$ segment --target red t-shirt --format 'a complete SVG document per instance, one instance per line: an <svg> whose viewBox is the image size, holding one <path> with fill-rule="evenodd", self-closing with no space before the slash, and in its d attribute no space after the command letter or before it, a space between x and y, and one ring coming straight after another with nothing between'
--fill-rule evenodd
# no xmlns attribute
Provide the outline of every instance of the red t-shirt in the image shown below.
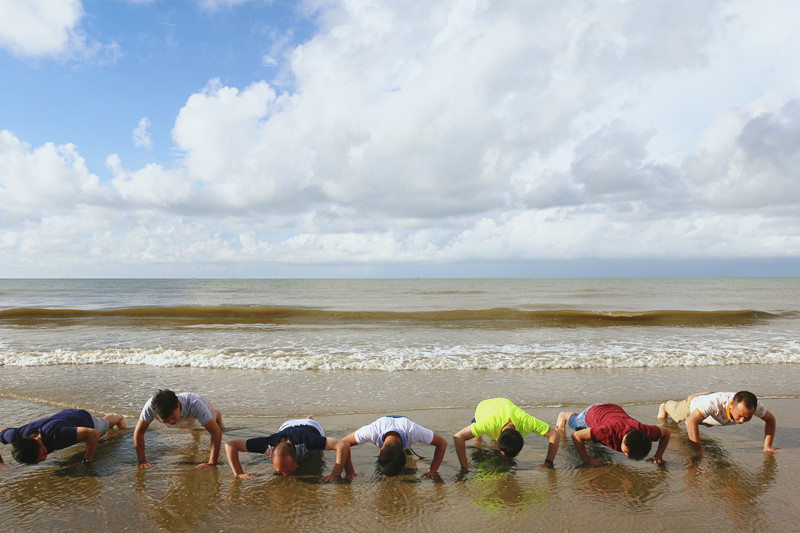
<svg viewBox="0 0 800 533"><path fill-rule="evenodd" d="M639 430L644 432L651 441L658 441L662 435L659 426L643 424L630 416L618 405L607 403L592 406L586 414L585 419L593 441L601 443L617 451L621 451L621 444L626 433L631 430Z"/></svg>

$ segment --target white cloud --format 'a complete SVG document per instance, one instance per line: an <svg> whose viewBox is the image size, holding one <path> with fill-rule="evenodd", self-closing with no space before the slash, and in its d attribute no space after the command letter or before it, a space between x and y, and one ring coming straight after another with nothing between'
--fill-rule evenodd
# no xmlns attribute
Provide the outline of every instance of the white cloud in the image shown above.
<svg viewBox="0 0 800 533"><path fill-rule="evenodd" d="M154 164L127 170L119 156L111 154L106 163L114 178L102 182L87 170L74 145L30 147L8 132L0 132L0 217L15 220L0 231L0 255L25 241L32 258L48 254L37 242L58 248L84 241L88 253L122 263L261 262L320 263L586 258L800 256L800 142L800 89L792 61L773 63L774 78L751 79L773 48L800 45L786 18L748 17L749 3L684 2L583 4L518 2L404 2L400 4L351 0L346 2L306 2L305 7L318 15L321 32L287 54L284 66L293 78L291 93L260 80L240 88L213 79L178 111L172 134L181 158L177 165ZM150 149L149 119L143 118L133 133L134 144ZM737 57L740 41L752 43L747 54ZM237 3L206 1L208 10ZM50 206L48 214L35 205L39 200Z"/></svg>
<svg viewBox="0 0 800 533"><path fill-rule="evenodd" d="M17 56L35 58L52 57L105 64L115 63L121 55L121 47L116 43L103 44L82 32L79 26L84 14L81 0L0 0L0 47L8 49Z"/></svg>
<svg viewBox="0 0 800 533"><path fill-rule="evenodd" d="M59 55L65 51L76 37L76 27L83 15L81 0L3 0L0 4L0 46L7 47L17 55L34 57Z"/></svg>
<svg viewBox="0 0 800 533"><path fill-rule="evenodd" d="M0 130L0 217L28 216L35 213L68 210L76 205L93 203L101 200L100 190L98 177L88 171L84 160L72 144L57 146L49 142L35 149L16 138L12 133L6 130Z"/></svg>
<svg viewBox="0 0 800 533"><path fill-rule="evenodd" d="M800 202L800 182L797 178L797 170L800 166L800 98L786 102L772 110L751 112L740 110L730 111L721 117L722 126L713 128L705 139L702 147L687 159L686 170L695 180L702 180L706 182L704 198L711 205L726 208L747 208L797 206Z"/></svg>
<svg viewBox="0 0 800 533"><path fill-rule="evenodd" d="M135 146L145 148L146 150L150 150L154 147L149 132L151 125L149 118L143 116L140 120L136 128L132 132L132 138Z"/></svg>

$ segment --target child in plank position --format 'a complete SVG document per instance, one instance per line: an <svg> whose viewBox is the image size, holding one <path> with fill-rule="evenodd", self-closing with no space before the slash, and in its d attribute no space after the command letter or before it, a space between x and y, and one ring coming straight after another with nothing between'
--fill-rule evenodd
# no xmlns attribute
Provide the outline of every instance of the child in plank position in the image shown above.
<svg viewBox="0 0 800 533"><path fill-rule="evenodd" d="M473 423L456 433L453 438L456 451L462 470L466 470L472 466L467 461L465 442L486 433L491 438L497 440L500 453L505 456L511 458L515 457L523 446L525 436L532 432L538 435L547 437L549 441L548 451L543 466L552 467L554 458L557 452L560 441L560 434L546 423L539 420L524 411L508 399L504 398L495 398L481 401L476 408Z"/></svg>
<svg viewBox="0 0 800 533"><path fill-rule="evenodd" d="M326 437L323 427L310 416L305 419L290 419L282 424L277 433L264 437L232 440L225 444L227 459L235 477L244 479L253 478L253 475L245 473L239 459L239 452L266 454L271 458L275 472L287 477L296 470L298 463L309 457L311 452L319 450L336 450L336 462L330 475L323 477L321 481L332 481L338 478L349 461L350 445L342 439Z"/></svg>
<svg viewBox="0 0 800 533"><path fill-rule="evenodd" d="M382 417L346 436L343 440L352 446L368 442L372 443L379 447L379 468L383 474L389 476L398 474L406 465L406 451L411 445L416 443L429 444L435 446L434 456L428 471L421 476L425 478L435 478L439 476L438 469L442 461L447 445L445 439L428 429L413 422L405 416L390 415ZM349 457L346 469L349 478L355 474L350 457Z"/></svg>
<svg viewBox="0 0 800 533"><path fill-rule="evenodd" d="M154 419L169 426L191 429L198 424L205 428L211 436L211 450L208 462L199 464L195 469L206 468L217 465L221 446L222 432L225 428L220 411L214 409L211 403L201 395L192 393L175 393L170 390L160 390L144 406L134 431L133 439L139 468L146 468L152 465L146 460L144 434Z"/></svg>
<svg viewBox="0 0 800 533"><path fill-rule="evenodd" d="M92 463L99 439L111 427L127 429L123 415L94 415L82 409L65 409L52 416L35 421L17 428L0 428L0 442L13 445L12 456L18 462L28 464L37 464L47 458L48 454L56 450L66 448L78 442L86 442L86 448L82 463ZM0 457L0 465L4 463Z"/></svg>
<svg viewBox="0 0 800 533"><path fill-rule="evenodd" d="M663 454L670 440L670 432L667 428L643 424L628 415L621 406L609 403L603 404L594 404L579 414L572 412L561 412L558 417L556 426L559 431L564 431L567 423L574 431L572 438L576 450L585 463L593 465L602 465L601 461L590 458L586 450L585 442L589 440L603 444L626 455L629 459L642 460L649 454L653 442L658 441L659 445L653 457L649 461L661 464Z"/></svg>

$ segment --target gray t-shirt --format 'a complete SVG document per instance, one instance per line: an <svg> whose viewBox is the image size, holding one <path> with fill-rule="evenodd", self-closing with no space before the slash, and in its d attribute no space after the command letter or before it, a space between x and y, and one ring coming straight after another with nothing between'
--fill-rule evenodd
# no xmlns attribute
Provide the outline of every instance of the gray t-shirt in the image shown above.
<svg viewBox="0 0 800 533"><path fill-rule="evenodd" d="M200 425L205 425L214 418L214 414L211 409L209 402L204 398L198 394L184 392L176 394L180 404L180 416L178 422L174 425L177 426L191 418L195 418ZM152 398L146 403L140 415L140 420L150 424L155 418L155 414L151 406Z"/></svg>

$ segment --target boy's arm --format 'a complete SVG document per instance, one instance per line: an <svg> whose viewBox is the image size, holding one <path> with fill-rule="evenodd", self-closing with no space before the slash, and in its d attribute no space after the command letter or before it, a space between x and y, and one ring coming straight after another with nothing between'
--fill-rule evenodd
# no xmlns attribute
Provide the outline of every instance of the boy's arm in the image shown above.
<svg viewBox="0 0 800 533"><path fill-rule="evenodd" d="M222 431L214 418L207 423L203 427L211 434L211 448L209 460L207 463L202 463L195 467L195 469L207 468L218 464L219 456L221 448L221 443Z"/></svg>
<svg viewBox="0 0 800 533"><path fill-rule="evenodd" d="M447 441L439 435L434 434L431 444L435 446L435 452L429 470L421 476L424 478L434 478L438 477L438 469L443 459L447 446Z"/></svg>
<svg viewBox="0 0 800 533"><path fill-rule="evenodd" d="M602 461L591 459L587 451L584 442L591 439L591 428L586 428L581 430L577 431L572 434L572 439L576 450L584 463L596 466L603 465Z"/></svg>
<svg viewBox="0 0 800 533"><path fill-rule="evenodd" d="M149 423L139 419L135 428L133 438L137 456L138 468L146 468L152 464L147 462L145 452L145 443L144 434L149 426Z"/></svg>
<svg viewBox="0 0 800 533"><path fill-rule="evenodd" d="M701 457L705 454L699 437L699 425L705 418L703 414L699 410L695 409L688 417L685 422L688 437L695 456Z"/></svg>
<svg viewBox="0 0 800 533"><path fill-rule="evenodd" d="M237 439L226 443L225 447L228 463L235 477L245 479L253 478L253 475L244 473L243 469L240 463L239 456L239 451L247 451L246 444L246 439Z"/></svg>
<svg viewBox="0 0 800 533"><path fill-rule="evenodd" d="M549 440L548 450L545 461L543 466L548 467L552 467L554 459L557 453L560 443L560 432L551 426L549 430L544 436Z"/></svg>
<svg viewBox="0 0 800 533"><path fill-rule="evenodd" d="M346 478L351 479L356 476L356 474L352 462L351 454L348 455L347 461L345 466ZM351 447L358 445L355 438L355 431L341 439L348 443Z"/></svg>
<svg viewBox="0 0 800 533"><path fill-rule="evenodd" d="M84 456L84 462L92 463L97 447L98 442L100 435L99 431L93 428L83 427L77 427L77 439L79 442L84 441L86 442L86 448Z"/></svg>
<svg viewBox="0 0 800 533"><path fill-rule="evenodd" d="M663 454L666 449L670 439L671 433L669 429L660 426L661 436L659 439L659 444L655 454L649 461L658 464L662 463Z"/></svg>
<svg viewBox="0 0 800 533"><path fill-rule="evenodd" d="M462 469L463 470L468 470L471 466L468 462L466 454L466 441L470 440L474 437L471 426L467 426L458 432L453 436L455 451Z"/></svg>
<svg viewBox="0 0 800 533"><path fill-rule="evenodd" d="M332 470L331 474L322 478L322 481L332 481L338 478L344 469L349 459L350 451L350 444L344 440L328 437L326 440L326 450L336 450L336 462Z"/></svg>
<svg viewBox="0 0 800 533"><path fill-rule="evenodd" d="M767 410L762 418L765 423L765 429L764 452L778 452L779 450L773 447L773 442L776 430L776 420L773 414Z"/></svg>

